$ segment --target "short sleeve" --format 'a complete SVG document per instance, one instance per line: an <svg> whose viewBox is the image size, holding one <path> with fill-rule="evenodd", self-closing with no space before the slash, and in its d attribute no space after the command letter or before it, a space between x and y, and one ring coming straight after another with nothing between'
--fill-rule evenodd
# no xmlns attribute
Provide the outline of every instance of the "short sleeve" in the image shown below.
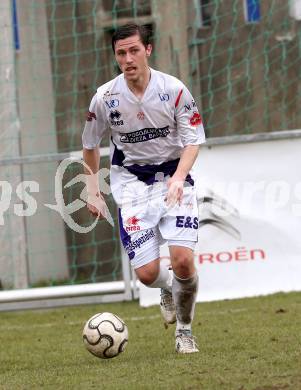
<svg viewBox="0 0 301 390"><path fill-rule="evenodd" d="M177 93L175 103L175 117L177 124L177 128L184 146L189 145L196 145L201 144L205 142L205 134L201 116L199 112L196 104L194 99L188 89L182 84L182 86Z"/></svg>
<svg viewBox="0 0 301 390"><path fill-rule="evenodd" d="M82 136L82 144L85 149L93 149L98 146L102 139L107 129L106 117L105 116L104 108L99 105L97 101L97 92L93 97L90 104L89 109L86 116L86 121L84 129Z"/></svg>

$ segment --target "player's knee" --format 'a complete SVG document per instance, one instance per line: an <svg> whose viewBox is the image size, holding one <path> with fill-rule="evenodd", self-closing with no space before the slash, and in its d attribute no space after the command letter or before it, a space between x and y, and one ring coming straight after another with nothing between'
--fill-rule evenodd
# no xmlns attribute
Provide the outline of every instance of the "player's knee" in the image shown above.
<svg viewBox="0 0 301 390"><path fill-rule="evenodd" d="M192 259L191 256L183 255L179 255L174 258L173 265L173 269L176 275L181 278L187 278L194 274L195 270L194 269L193 257Z"/></svg>
<svg viewBox="0 0 301 390"><path fill-rule="evenodd" d="M148 272L148 273L139 274L138 277L138 278L140 281L142 283L147 286L151 285L156 279L158 275L156 273L152 272Z"/></svg>
<svg viewBox="0 0 301 390"><path fill-rule="evenodd" d="M158 271L157 267L151 266L152 265L143 267L140 268L135 270L136 272L136 274L141 283L142 283L147 286L151 285L157 278L158 276Z"/></svg>

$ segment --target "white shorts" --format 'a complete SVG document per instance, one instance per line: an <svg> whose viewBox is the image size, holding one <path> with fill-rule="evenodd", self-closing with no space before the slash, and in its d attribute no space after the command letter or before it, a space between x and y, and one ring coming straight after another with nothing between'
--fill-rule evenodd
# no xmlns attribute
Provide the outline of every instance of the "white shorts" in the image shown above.
<svg viewBox="0 0 301 390"><path fill-rule="evenodd" d="M160 257L159 246L167 242L169 246L175 245L187 247L193 250L197 241L199 224L198 219L198 211L195 187L185 183L182 203L171 208L166 205L165 199L167 192L166 182L155 183L154 185L148 186L141 182L137 181L135 183L127 184L122 195L122 206L119 210L119 220L120 236L124 247L129 257L131 264L134 269L138 268Z"/></svg>

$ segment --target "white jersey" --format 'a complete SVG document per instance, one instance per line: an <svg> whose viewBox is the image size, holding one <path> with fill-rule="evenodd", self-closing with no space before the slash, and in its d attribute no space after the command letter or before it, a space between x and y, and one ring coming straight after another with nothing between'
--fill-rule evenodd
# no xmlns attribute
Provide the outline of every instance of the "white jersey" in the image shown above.
<svg viewBox="0 0 301 390"><path fill-rule="evenodd" d="M154 180L153 176L157 172L164 172L164 175L172 175L175 171L184 146L189 145L197 145L205 142L205 136L201 118L192 95L181 81L174 77L155 70L151 68L151 78L142 99L137 98L129 88L123 74L120 75L98 88L97 92L92 99L82 139L84 148L93 149L98 146L105 134L109 130L111 141L111 187L115 180L130 181L135 178L151 185Z"/></svg>

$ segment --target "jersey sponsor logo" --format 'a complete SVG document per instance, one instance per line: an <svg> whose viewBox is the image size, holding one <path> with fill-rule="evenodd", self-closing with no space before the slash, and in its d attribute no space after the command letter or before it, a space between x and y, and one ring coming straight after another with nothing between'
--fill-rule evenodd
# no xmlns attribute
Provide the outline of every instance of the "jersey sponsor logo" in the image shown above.
<svg viewBox="0 0 301 390"><path fill-rule="evenodd" d="M120 134L120 141L124 143L136 143L148 141L154 139L161 137L168 137L166 136L170 133L169 129L169 125L165 127L161 128L146 128L132 132L123 134Z"/></svg>
<svg viewBox="0 0 301 390"><path fill-rule="evenodd" d="M163 93L159 93L159 97L161 101L169 101L169 94Z"/></svg>
<svg viewBox="0 0 301 390"><path fill-rule="evenodd" d="M119 106L119 100L117 99L113 99L109 101L105 101L105 103L109 109L115 108Z"/></svg>
<svg viewBox="0 0 301 390"><path fill-rule="evenodd" d="M130 259L131 260L135 257L135 253L134 250L136 249L140 249L141 246L146 242L152 238L155 237L155 234L153 230L152 229L148 230L145 230L147 231L136 240L132 242L125 246L126 253L127 252Z"/></svg>
<svg viewBox="0 0 301 390"><path fill-rule="evenodd" d="M113 120L119 120L120 116L121 118L121 113L119 111L115 110L116 111L111 111L110 114L110 118Z"/></svg>
<svg viewBox="0 0 301 390"><path fill-rule="evenodd" d="M185 112L190 111L197 106L196 105L196 104L194 100L193 99L191 103L186 103L184 104Z"/></svg>
<svg viewBox="0 0 301 390"><path fill-rule="evenodd" d="M202 120L200 114L196 112L194 112L192 116L189 120L190 124L193 126L197 126L202 124Z"/></svg>
<svg viewBox="0 0 301 390"><path fill-rule="evenodd" d="M137 223L141 221L136 217L135 216L127 219L126 224L126 231L140 231L141 228L140 227Z"/></svg>
<svg viewBox="0 0 301 390"><path fill-rule="evenodd" d="M97 118L96 119L96 114L92 112L88 111L86 114L86 121L87 121L91 122L94 118L95 121Z"/></svg>
<svg viewBox="0 0 301 390"><path fill-rule="evenodd" d="M198 218L196 217L193 218L189 216L185 217L186 216L176 216L176 227L183 228L198 229L199 225Z"/></svg>
<svg viewBox="0 0 301 390"><path fill-rule="evenodd" d="M109 117L110 115L111 123L114 126L119 126L124 124L123 120L120 120L121 114L118 110L113 110L115 111L111 111Z"/></svg>
<svg viewBox="0 0 301 390"><path fill-rule="evenodd" d="M141 111L137 113L137 118L140 120L144 120L145 118L145 114Z"/></svg>

